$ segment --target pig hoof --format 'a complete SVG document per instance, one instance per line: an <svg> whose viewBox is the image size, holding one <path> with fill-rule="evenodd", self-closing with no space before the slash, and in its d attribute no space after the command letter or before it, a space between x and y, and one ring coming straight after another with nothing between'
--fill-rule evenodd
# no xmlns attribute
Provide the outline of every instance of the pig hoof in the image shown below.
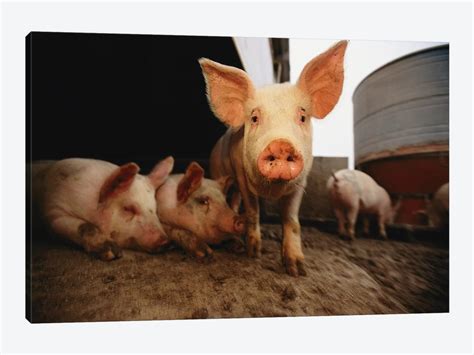
<svg viewBox="0 0 474 355"><path fill-rule="evenodd" d="M110 261L116 259L118 259L122 257L122 251L115 242L108 241L103 244L103 245L100 251L99 252L99 258L104 261Z"/></svg>
<svg viewBox="0 0 474 355"><path fill-rule="evenodd" d="M295 277L302 276L306 276L307 274L305 270L304 265L302 260L298 260L291 258L286 257L283 261L286 271L290 276Z"/></svg>
<svg viewBox="0 0 474 355"><path fill-rule="evenodd" d="M253 257L257 258L261 257L261 240L259 239L250 239L248 240L247 241L247 254L249 257Z"/></svg>
<svg viewBox="0 0 474 355"><path fill-rule="evenodd" d="M196 250L194 254L195 254L196 259L201 262L208 263L213 260L213 252L212 250L207 244L203 243L198 250Z"/></svg>
<svg viewBox="0 0 474 355"><path fill-rule="evenodd" d="M307 276L307 275L304 265L303 261L298 260L297 263L298 272L300 276Z"/></svg>

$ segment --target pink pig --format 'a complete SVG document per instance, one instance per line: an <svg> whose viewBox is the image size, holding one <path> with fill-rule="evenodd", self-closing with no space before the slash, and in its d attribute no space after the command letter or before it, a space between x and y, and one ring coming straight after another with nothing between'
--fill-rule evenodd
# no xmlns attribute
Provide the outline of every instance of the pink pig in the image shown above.
<svg viewBox="0 0 474 355"><path fill-rule="evenodd" d="M112 260L122 256L121 248L128 248L154 252L159 250L168 240L156 214L155 190L163 183L170 172L172 158L168 158L157 164L148 176L138 175L139 167L134 163L117 166L108 162L98 160L73 158L54 162L32 163L33 201L46 225L53 233L71 241L103 260Z"/></svg>
<svg viewBox="0 0 474 355"><path fill-rule="evenodd" d="M387 238L385 227L386 223L392 223L400 204L399 200L396 205L392 207L390 197L386 191L373 180L370 176L363 172L356 170L343 169L335 173L328 179L327 188L331 202L339 224L339 235L346 236L353 240L355 239L355 227L358 214L364 215L364 233L369 234L369 223L368 216L373 215L377 217L379 232L381 236L385 239Z"/></svg>
<svg viewBox="0 0 474 355"><path fill-rule="evenodd" d="M275 200L279 200L283 227L282 259L288 273L293 276L305 275L303 264L304 257L301 245L300 226L298 214L308 174L312 164L312 132L311 117L323 118L329 114L338 101L343 85L343 63L347 42L342 41L310 61L303 70L296 84L277 84L257 89L244 71L205 59L199 60L206 81L208 97L211 109L220 120L230 127L215 145L210 158L211 177L215 179L225 176L232 176L235 180L239 191L233 195L232 206L236 211L242 197L247 223L247 255L259 257L261 253L261 235L259 221L259 197Z"/></svg>
<svg viewBox="0 0 474 355"><path fill-rule="evenodd" d="M240 240L236 235L241 235L244 231L244 219L236 214L227 204L225 194L232 182L230 178L223 178L216 181L204 178L204 171L196 162L192 162L188 167L185 174L176 174L170 175L156 193L157 209L159 218L165 229L169 238L178 244L191 254L199 258L212 255L212 251L207 244L217 244L230 239L237 247Z"/></svg>

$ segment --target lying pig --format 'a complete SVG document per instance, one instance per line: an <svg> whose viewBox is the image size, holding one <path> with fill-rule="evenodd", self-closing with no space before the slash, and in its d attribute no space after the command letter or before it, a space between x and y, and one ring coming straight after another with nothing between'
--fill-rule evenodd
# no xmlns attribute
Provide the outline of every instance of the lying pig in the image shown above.
<svg viewBox="0 0 474 355"><path fill-rule="evenodd" d="M288 273L293 276L304 275L303 261L304 257L301 245L300 228L298 214L308 174L312 164L312 132L311 117L324 118L336 105L342 90L344 76L343 71L343 63L347 42L342 41L310 61L304 68L296 84L277 84L257 89L244 71L233 67L223 65L204 58L199 60L206 82L208 99L213 113L224 123L230 127L215 145L210 160L211 177L215 179L228 175L233 177L239 190L232 198L232 206L236 211L242 197L247 221L247 252L249 256L261 256L261 235L259 223L259 197L275 200L279 200L283 226L282 259Z"/></svg>
<svg viewBox="0 0 474 355"><path fill-rule="evenodd" d="M355 239L355 227L358 215L364 215L364 233L369 234L369 224L368 215L376 216L380 235L385 239L387 238L385 227L386 223L392 223L400 204L399 200L395 206L392 206L390 198L386 190L377 184L370 176L363 172L355 170L344 169L332 174L327 183L327 188L332 205L338 221L338 231L341 236L346 236L353 240Z"/></svg>
<svg viewBox="0 0 474 355"><path fill-rule="evenodd" d="M426 212L428 217L429 225L441 229L447 227L449 224L449 183L445 183L436 191L431 201L427 202Z"/></svg>
<svg viewBox="0 0 474 355"><path fill-rule="evenodd" d="M192 162L188 167L185 174L176 174L170 175L156 193L157 208L158 216L169 238L178 244L190 253L198 258L213 255L208 244L219 244L225 240L231 239L237 247L240 239L235 235L241 235L244 231L244 219L236 214L227 204L225 195L232 182L230 178L223 178L216 181L204 178L204 171L196 162Z"/></svg>
<svg viewBox="0 0 474 355"><path fill-rule="evenodd" d="M157 251L169 241L156 215L155 190L163 183L173 167L171 157L158 163L148 176L138 175L139 168L134 162L119 166L104 161L74 158L53 162L40 162L32 164L32 192L33 204L37 207L40 217L52 232L84 248L86 252L93 254L106 261L121 257L121 248L129 248L153 252Z"/></svg>

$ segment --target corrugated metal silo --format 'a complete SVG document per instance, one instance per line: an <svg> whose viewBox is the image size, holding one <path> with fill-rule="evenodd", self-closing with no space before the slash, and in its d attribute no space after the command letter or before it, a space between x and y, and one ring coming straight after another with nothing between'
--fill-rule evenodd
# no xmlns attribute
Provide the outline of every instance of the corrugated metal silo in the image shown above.
<svg viewBox="0 0 474 355"><path fill-rule="evenodd" d="M449 180L449 45L444 45L423 50L398 59L375 71L362 81L356 89L353 98L354 112L355 167L368 173L393 196L401 196L403 200L397 219L398 223L424 224L417 211L425 208L425 200L443 184Z"/></svg>

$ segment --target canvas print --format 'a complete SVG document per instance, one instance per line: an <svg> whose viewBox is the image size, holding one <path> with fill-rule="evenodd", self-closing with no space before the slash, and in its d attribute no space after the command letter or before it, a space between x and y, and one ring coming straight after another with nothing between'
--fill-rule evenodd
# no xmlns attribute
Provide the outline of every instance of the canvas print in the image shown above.
<svg viewBox="0 0 474 355"><path fill-rule="evenodd" d="M449 43L436 43L297 39L33 32L26 37L27 214L26 259L26 318L32 323L67 322L392 314L449 312Z"/></svg>

